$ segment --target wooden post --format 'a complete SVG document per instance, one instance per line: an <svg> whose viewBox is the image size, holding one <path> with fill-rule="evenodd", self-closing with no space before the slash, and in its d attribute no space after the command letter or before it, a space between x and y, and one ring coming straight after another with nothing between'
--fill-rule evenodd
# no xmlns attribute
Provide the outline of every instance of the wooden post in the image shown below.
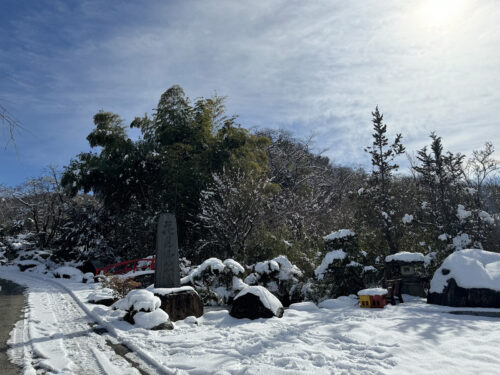
<svg viewBox="0 0 500 375"><path fill-rule="evenodd" d="M177 231L176 220L175 215L167 213L160 214L157 229L156 250L155 273L155 288L173 288L180 287L180 280L179 257Z"/></svg>

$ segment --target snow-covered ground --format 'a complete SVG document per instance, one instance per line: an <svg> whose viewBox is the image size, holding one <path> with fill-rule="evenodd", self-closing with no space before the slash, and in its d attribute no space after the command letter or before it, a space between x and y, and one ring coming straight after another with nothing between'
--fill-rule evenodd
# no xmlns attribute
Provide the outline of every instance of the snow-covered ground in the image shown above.
<svg viewBox="0 0 500 375"><path fill-rule="evenodd" d="M209 311L201 318L176 322L173 331L151 331L134 327L119 319L122 313L106 307L87 303L87 297L99 287L95 284L82 284L63 279L56 280L45 276L8 271L2 266L0 276L28 286L28 308L26 319L18 323L12 334L11 356L29 370L33 363L65 374L98 373L120 374L137 373L123 359L111 352L103 337L89 330L89 323L92 319L107 328L112 338L125 343L150 365L151 373L202 374L451 374L498 374L500 370L500 335L498 330L500 318L448 314L449 310L500 311L500 309L460 309L426 304L424 299L407 297L407 302L379 310L359 308L354 296L325 301L318 306L308 302L291 305L282 318L262 319L253 321L233 319L226 310Z"/></svg>

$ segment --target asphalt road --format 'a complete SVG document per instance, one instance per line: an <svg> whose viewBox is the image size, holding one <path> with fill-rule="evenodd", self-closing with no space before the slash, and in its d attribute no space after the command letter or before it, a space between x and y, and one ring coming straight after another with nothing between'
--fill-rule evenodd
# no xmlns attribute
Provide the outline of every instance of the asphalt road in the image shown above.
<svg viewBox="0 0 500 375"><path fill-rule="evenodd" d="M7 280L0 279L0 363L0 374L5 375L16 375L20 374L20 368L8 361L7 353L8 348L7 341L9 338L9 334L16 322L19 321L22 315L22 310L25 305L24 287Z"/></svg>

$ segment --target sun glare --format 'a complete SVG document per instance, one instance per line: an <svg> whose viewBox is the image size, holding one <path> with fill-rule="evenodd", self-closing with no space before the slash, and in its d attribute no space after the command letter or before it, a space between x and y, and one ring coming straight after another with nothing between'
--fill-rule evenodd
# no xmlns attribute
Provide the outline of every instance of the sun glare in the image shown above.
<svg viewBox="0 0 500 375"><path fill-rule="evenodd" d="M420 9L420 16L422 20L427 26L434 27L445 27L450 25L454 22L461 12L463 8L464 2L463 0L428 0L423 2Z"/></svg>

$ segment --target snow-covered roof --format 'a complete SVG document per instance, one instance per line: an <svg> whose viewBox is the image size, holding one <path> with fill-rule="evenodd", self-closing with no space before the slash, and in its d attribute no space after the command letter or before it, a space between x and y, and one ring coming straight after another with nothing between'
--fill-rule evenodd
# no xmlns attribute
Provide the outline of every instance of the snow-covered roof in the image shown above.
<svg viewBox="0 0 500 375"><path fill-rule="evenodd" d="M387 289L381 288L367 288L369 289L364 289L357 292L358 296L362 296L360 295L367 296L384 295L388 294L388 293Z"/></svg>
<svg viewBox="0 0 500 375"><path fill-rule="evenodd" d="M258 297L265 307L272 311L276 316L279 309L283 307L281 303L278 298L273 295L270 291L265 288L261 286L247 286L233 299L235 300L249 293L254 295Z"/></svg>
<svg viewBox="0 0 500 375"><path fill-rule="evenodd" d="M431 281L430 292L437 293L442 293L447 285L449 280L453 278L459 287L466 288L483 288L500 291L500 254L477 249L465 249L453 253L446 258L441 266L435 273Z"/></svg>
<svg viewBox="0 0 500 375"><path fill-rule="evenodd" d="M425 261L425 257L422 253L414 252L401 252L394 254L390 255L385 258L385 262L397 261L402 262L423 262Z"/></svg>
<svg viewBox="0 0 500 375"><path fill-rule="evenodd" d="M355 234L356 233L348 229L341 229L341 230L333 232L322 238L325 240L333 240L350 236L354 236Z"/></svg>

